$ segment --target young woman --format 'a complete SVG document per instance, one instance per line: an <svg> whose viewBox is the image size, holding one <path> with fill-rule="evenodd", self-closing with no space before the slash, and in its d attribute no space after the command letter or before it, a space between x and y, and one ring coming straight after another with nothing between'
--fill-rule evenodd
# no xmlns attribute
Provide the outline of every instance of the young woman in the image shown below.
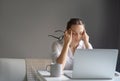
<svg viewBox="0 0 120 81"><path fill-rule="evenodd" d="M89 43L89 38L88 34L87 34L83 23L81 19L77 18L73 18L69 20L67 24L66 31L65 29L64 37L63 41L57 41L53 43L52 48L52 57L53 61L57 63L62 64L63 69L71 70L73 67L73 59L74 53L76 49L93 49L92 45Z"/></svg>

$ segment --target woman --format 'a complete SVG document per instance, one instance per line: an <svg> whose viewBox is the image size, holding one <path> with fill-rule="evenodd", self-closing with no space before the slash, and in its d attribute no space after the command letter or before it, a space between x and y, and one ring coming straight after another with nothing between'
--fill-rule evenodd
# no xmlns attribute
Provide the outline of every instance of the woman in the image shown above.
<svg viewBox="0 0 120 81"><path fill-rule="evenodd" d="M69 20L67 24L66 31L65 29L64 37L63 41L58 41L53 43L52 50L53 54L52 52L52 57L53 61L57 63L62 64L63 69L71 70L73 67L73 59L74 53L76 49L93 49L92 45L89 43L89 38L88 34L87 34L83 23L81 19L77 18L73 18Z"/></svg>

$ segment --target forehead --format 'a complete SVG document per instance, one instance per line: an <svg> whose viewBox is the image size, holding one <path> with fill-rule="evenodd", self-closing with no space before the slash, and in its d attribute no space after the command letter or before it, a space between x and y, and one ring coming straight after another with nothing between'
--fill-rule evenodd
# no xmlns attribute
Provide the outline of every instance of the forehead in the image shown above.
<svg viewBox="0 0 120 81"><path fill-rule="evenodd" d="M73 25L72 24L71 29L73 32L79 32L77 33L82 32L84 31L84 25Z"/></svg>

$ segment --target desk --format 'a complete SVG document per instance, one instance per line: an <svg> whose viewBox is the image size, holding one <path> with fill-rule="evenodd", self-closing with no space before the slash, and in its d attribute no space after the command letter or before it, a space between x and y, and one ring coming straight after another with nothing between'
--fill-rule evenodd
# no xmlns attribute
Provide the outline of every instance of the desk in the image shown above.
<svg viewBox="0 0 120 81"><path fill-rule="evenodd" d="M40 81L120 81L120 77L120 73L116 72L119 74L119 76L114 76L116 77L112 80L77 80L79 79L75 80L71 79L67 77L64 75L63 75L60 77L50 77L50 73L46 71L41 71L39 70L36 76ZM63 72L69 72L67 70Z"/></svg>

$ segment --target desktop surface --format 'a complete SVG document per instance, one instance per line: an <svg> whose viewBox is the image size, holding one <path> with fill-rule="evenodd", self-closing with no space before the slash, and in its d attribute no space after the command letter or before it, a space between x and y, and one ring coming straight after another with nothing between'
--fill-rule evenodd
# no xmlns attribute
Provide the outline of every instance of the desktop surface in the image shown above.
<svg viewBox="0 0 120 81"><path fill-rule="evenodd" d="M86 79L87 80L83 79L85 80L77 79L71 79L64 75L64 74L60 76L62 77L51 77L49 72L47 71L43 71L39 70L38 73L38 79L41 81L120 81L120 73L116 72L117 75L115 75L115 78L110 80L94 80L88 79L90 80ZM66 70L65 69L64 73L70 72L72 71Z"/></svg>

